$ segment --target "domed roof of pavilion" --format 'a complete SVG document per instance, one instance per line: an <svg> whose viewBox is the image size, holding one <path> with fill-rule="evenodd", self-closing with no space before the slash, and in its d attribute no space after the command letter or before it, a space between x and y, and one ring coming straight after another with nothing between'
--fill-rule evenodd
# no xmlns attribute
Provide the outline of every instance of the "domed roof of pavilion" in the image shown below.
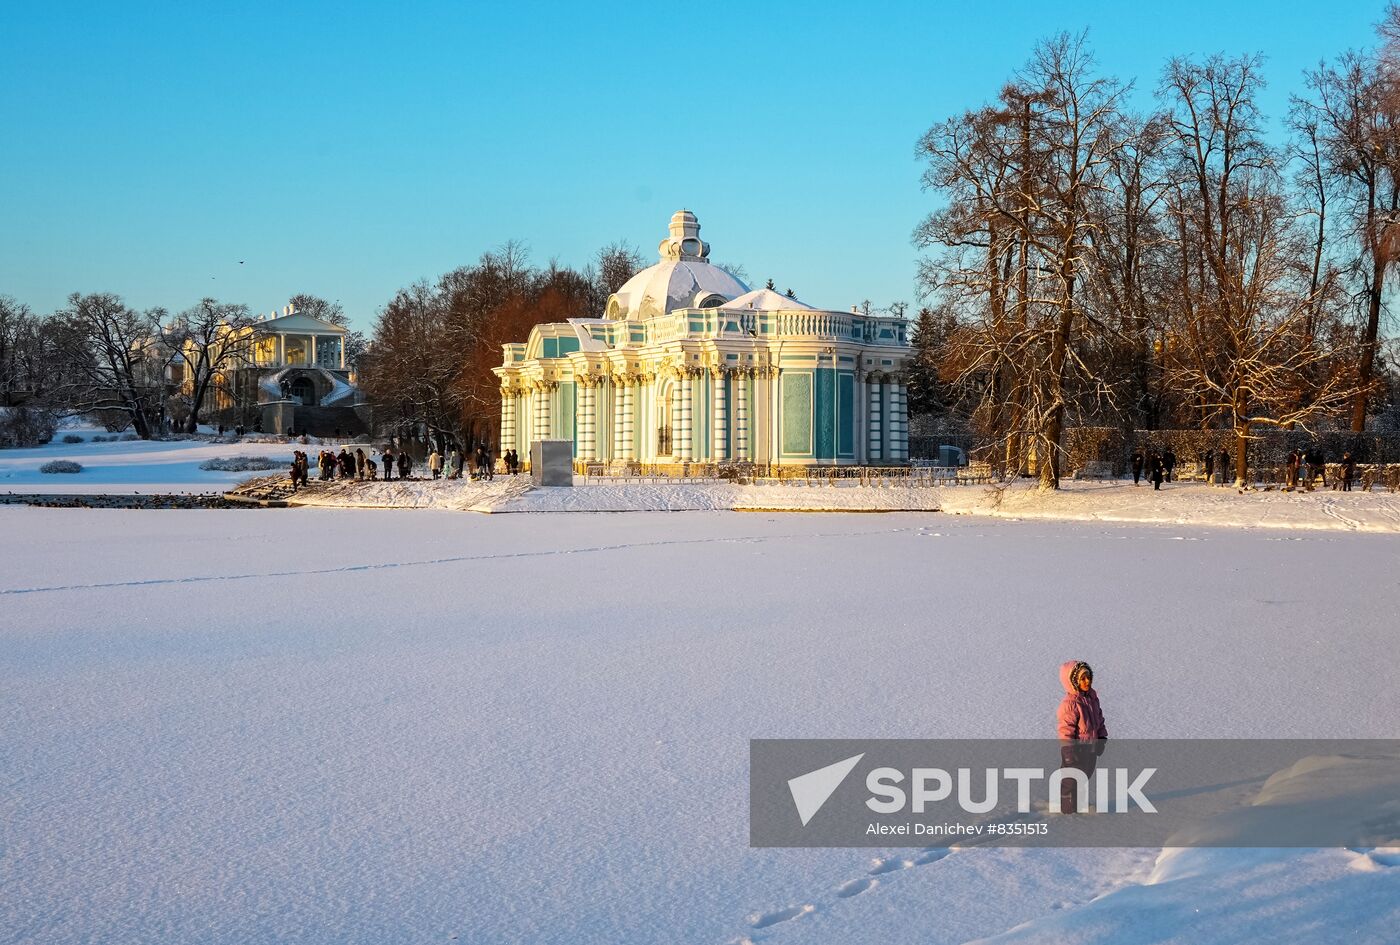
<svg viewBox="0 0 1400 945"><path fill-rule="evenodd" d="M817 310L811 306L796 299L762 287L737 297L724 304L722 308L762 311L793 310Z"/></svg>
<svg viewBox="0 0 1400 945"><path fill-rule="evenodd" d="M727 271L708 262L709 244L699 239L700 226L695 215L689 210L681 210L672 215L668 235L659 245L660 261L636 274L608 299L605 315L611 319L641 320L662 315L675 309L691 307L716 307L748 292L748 287Z"/></svg>

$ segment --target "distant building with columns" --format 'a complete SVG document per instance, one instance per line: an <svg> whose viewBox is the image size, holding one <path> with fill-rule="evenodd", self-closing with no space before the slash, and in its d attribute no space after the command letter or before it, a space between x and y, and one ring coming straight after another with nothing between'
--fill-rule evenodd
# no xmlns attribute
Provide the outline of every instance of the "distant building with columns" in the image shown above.
<svg viewBox="0 0 1400 945"><path fill-rule="evenodd" d="M901 464L908 460L907 396L903 368L910 355L907 323L903 318L818 309L767 289L752 290L709 260L709 245L699 238L700 226L694 214L685 209L673 215L657 263L635 275L608 299L604 315L534 326L525 342L504 345L504 363L494 370L501 382L500 448L527 456L530 442L542 439L571 439L580 462L703 463L746 462L789 465Z"/></svg>
<svg viewBox="0 0 1400 945"><path fill-rule="evenodd" d="M249 427L258 424L267 432L284 432L289 428L330 435L335 430L358 432L366 426L355 377L346 360L346 328L296 311L291 305L280 311L228 329L240 338L233 361L221 370L208 389L201 409L210 421ZM179 390L188 392L191 384L184 365L189 352L182 352L170 364L170 379Z"/></svg>

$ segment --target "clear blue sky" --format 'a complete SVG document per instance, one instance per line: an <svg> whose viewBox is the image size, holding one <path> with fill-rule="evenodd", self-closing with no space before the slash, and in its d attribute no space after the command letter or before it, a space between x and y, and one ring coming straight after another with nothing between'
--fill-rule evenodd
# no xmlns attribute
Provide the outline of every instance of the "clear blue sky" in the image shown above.
<svg viewBox="0 0 1400 945"><path fill-rule="evenodd" d="M582 265L603 243L627 239L652 260L670 214L683 205L697 212L716 260L742 262L757 285L767 278L824 308L914 298L915 257L909 234L932 204L920 191L913 143L930 124L991 99L1042 36L1086 28L1105 72L1136 79L1144 105L1169 54L1262 52L1269 56L1267 109L1277 122L1306 69L1346 48L1371 45L1383 2L1125 2L575 3L80 3L11 1L0 6L0 291L47 312L73 291L115 291L137 306L187 307L205 294L267 312L302 290L341 301L362 328L398 287L466 263L509 238L527 242L534 261Z"/></svg>

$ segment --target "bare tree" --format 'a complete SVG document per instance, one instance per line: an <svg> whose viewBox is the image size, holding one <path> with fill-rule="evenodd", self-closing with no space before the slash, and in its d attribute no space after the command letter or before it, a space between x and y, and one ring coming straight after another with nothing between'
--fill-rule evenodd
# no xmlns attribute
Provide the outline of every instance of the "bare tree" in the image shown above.
<svg viewBox="0 0 1400 945"><path fill-rule="evenodd" d="M339 300L333 302L312 294L299 293L292 296L288 301L296 313L303 314L342 327L349 328L349 320Z"/></svg>
<svg viewBox="0 0 1400 945"><path fill-rule="evenodd" d="M920 152L929 164L923 183L946 198L944 208L928 217L915 233L916 246L943 248L943 252L920 265L924 288L952 307L965 327L960 379L982 390L982 419L1004 439L1012 471L1033 460L1044 488L1059 487L1063 436L1072 382L1094 387L1098 382L1076 349L1086 322L1075 291L1084 274L1091 234L1098 227L1092 195L1102 187L1109 160L1121 143L1118 114L1122 86L1093 72L1093 60L1082 37L1063 34L1038 45L1030 61L1001 94L1001 107L984 108L936 126L921 139Z"/></svg>
<svg viewBox="0 0 1400 945"><path fill-rule="evenodd" d="M1298 224L1300 212L1288 202L1278 154L1263 140L1255 97L1262 84L1259 59L1214 56L1201 63L1175 58L1166 68L1159 92L1169 110L1169 147L1174 166L1168 201L1175 228L1176 299L1166 340L1170 382L1199 406L1203 425L1224 420L1235 433L1236 482L1246 482L1249 444L1255 425L1304 426L1339 409L1355 391L1354 374L1338 365L1347 352L1338 346L1321 344L1310 328L1319 291L1308 283L1310 242ZM1311 398L1299 399L1298 391L1311 383Z"/></svg>
<svg viewBox="0 0 1400 945"><path fill-rule="evenodd" d="M1365 313L1356 372L1357 388L1351 410L1351 430L1363 432L1373 387L1387 272L1400 252L1400 99L1391 88L1400 76L1372 57L1349 51L1335 62L1306 74L1312 99L1295 99L1292 125L1305 142L1304 160L1316 177L1314 188L1325 198L1330 185L1338 191L1347 220L1349 242L1354 249L1350 266L1360 281ZM1321 264L1321 223L1319 219L1317 265ZM1389 15L1397 16L1394 6Z"/></svg>
<svg viewBox="0 0 1400 945"><path fill-rule="evenodd" d="M187 432L197 432L201 412L217 386L223 384L232 369L249 362L254 341L253 324L245 305L220 303L213 298L206 298L179 315L174 322L162 328L162 338L166 345L176 353L185 370L184 385L189 393L189 411L185 423Z"/></svg>
<svg viewBox="0 0 1400 945"><path fill-rule="evenodd" d="M1116 418L1128 432L1161 427L1174 403L1164 383L1161 360L1166 300L1167 240L1164 233L1165 170L1161 155L1166 125L1159 115L1143 118L1123 116L1120 128L1120 145L1110 153L1104 184L1091 196L1098 225L1089 233L1084 308L1100 330L1102 344L1089 356L1097 359L1093 373L1114 389L1117 409L1103 415Z"/></svg>
<svg viewBox="0 0 1400 945"><path fill-rule="evenodd" d="M584 273L593 286L593 297L590 305L592 312L601 315L608 297L619 289L623 284L644 267L645 261L639 250L629 243L619 241L601 248L590 266Z"/></svg>
<svg viewBox="0 0 1400 945"><path fill-rule="evenodd" d="M77 410L113 412L123 416L140 438L149 439L155 432L162 413L167 368L174 353L161 338L161 322L165 311L156 308L142 313L127 307L117 295L106 293L83 295L75 293L68 298L68 307L59 314L65 325L63 350L64 370L68 385L63 399Z"/></svg>

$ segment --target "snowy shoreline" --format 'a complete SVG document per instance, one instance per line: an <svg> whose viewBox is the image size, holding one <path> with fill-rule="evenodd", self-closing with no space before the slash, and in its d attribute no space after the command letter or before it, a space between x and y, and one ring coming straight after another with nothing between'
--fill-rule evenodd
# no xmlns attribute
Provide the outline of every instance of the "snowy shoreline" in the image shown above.
<svg viewBox="0 0 1400 945"><path fill-rule="evenodd" d="M850 481L827 486L796 483L742 485L728 482L600 483L577 478L574 488L533 487L526 476L498 476L494 481L431 480L317 483L288 503L303 507L374 509L430 509L487 513L725 511L760 513L799 512L904 512L996 517L1001 519L1393 534L1400 531L1400 494L1380 491L1285 493L1277 490L1244 492L1197 483L1168 483L1159 491L1123 480L1067 481L1059 492L1042 492L1031 480L999 485L916 487L898 485L862 486ZM200 440L93 442L88 432L83 443L0 451L0 495L221 495L249 479L248 472L202 470L207 461L259 455L290 464L292 444ZM82 473L48 476L37 471L44 462L58 458L80 462Z"/></svg>
<svg viewBox="0 0 1400 945"><path fill-rule="evenodd" d="M408 508L503 513L706 511L767 512L930 512L1024 520L1389 533L1400 533L1400 495L1381 492L1339 492L1287 493L1272 491L1243 492L1200 484L1173 484L1159 491L1125 482L1070 482L1057 492L1043 492L1032 482L1001 486L891 487L766 485L719 483L643 484L577 484L572 488L532 487L524 479L503 477L491 482L420 481L380 483L335 483L297 498L292 504L311 507Z"/></svg>

